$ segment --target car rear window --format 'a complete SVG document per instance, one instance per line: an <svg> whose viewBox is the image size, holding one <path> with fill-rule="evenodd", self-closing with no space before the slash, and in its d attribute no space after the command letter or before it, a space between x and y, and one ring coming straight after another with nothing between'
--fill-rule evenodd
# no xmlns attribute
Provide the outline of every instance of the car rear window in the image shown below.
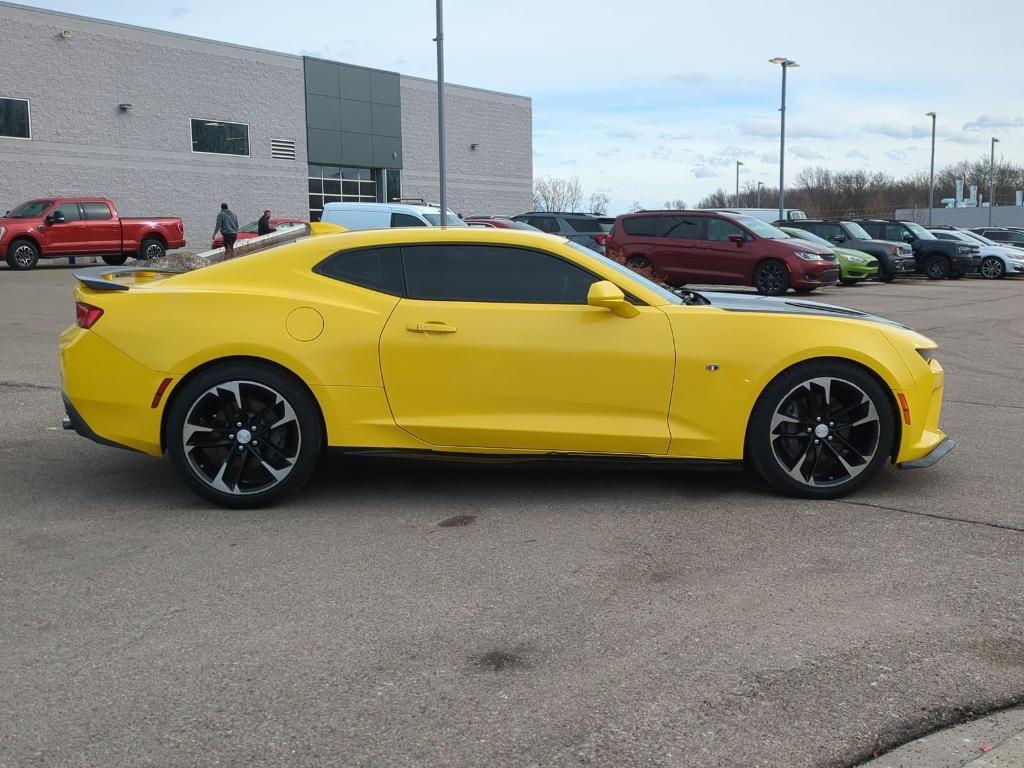
<svg viewBox="0 0 1024 768"><path fill-rule="evenodd" d="M662 237L665 229L665 217L655 216L640 216L622 219L622 227L626 234L635 236Z"/></svg>
<svg viewBox="0 0 1024 768"><path fill-rule="evenodd" d="M347 283L398 296L405 294L405 281L403 270L402 249L398 247L387 247L361 250L338 252L319 264L314 269L315 273Z"/></svg>
<svg viewBox="0 0 1024 768"><path fill-rule="evenodd" d="M581 217L566 217L566 220L576 232L585 233L600 233L604 231L601 226L599 221L596 219Z"/></svg>
<svg viewBox="0 0 1024 768"><path fill-rule="evenodd" d="M86 220L108 220L112 219L112 214L108 204L101 202L82 202L81 207Z"/></svg>

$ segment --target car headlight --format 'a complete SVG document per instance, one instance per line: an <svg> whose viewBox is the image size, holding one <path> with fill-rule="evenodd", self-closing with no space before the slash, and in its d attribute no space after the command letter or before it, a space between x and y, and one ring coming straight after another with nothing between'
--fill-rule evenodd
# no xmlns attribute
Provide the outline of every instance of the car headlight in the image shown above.
<svg viewBox="0 0 1024 768"><path fill-rule="evenodd" d="M804 260L813 261L822 260L822 256L816 253L805 252L797 251L795 255Z"/></svg>
<svg viewBox="0 0 1024 768"><path fill-rule="evenodd" d="M958 253L968 253L972 251L971 246L965 245L957 245L956 249Z"/></svg>
<svg viewBox="0 0 1024 768"><path fill-rule="evenodd" d="M5 231L5 227L0 227L0 242L2 242Z"/></svg>

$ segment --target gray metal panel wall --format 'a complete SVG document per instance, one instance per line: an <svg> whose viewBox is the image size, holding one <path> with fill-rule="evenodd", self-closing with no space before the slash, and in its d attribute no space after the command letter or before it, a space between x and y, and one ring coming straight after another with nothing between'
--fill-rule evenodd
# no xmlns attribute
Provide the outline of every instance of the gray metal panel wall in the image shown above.
<svg viewBox="0 0 1024 768"><path fill-rule="evenodd" d="M0 67L3 95L31 99L32 141L0 138L0 211L41 195L104 195L114 199L123 215L178 214L184 219L189 247L207 248L220 202L229 202L243 223L255 219L265 207L282 216L306 217L306 139L302 58L51 12L0 5ZM194 117L249 123L250 157L192 153L189 118ZM271 158L271 139L295 140L295 161ZM126 113L117 108L122 102L133 105Z"/></svg>
<svg viewBox="0 0 1024 768"><path fill-rule="evenodd" d="M400 76L396 73L369 69L308 57L304 59L307 125L310 163L383 168L402 168L402 130Z"/></svg>

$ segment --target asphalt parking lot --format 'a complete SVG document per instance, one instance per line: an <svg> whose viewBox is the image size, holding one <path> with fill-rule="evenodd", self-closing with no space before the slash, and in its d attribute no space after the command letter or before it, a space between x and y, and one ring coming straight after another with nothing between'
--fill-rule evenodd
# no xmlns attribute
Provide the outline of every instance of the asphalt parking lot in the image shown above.
<svg viewBox="0 0 1024 768"><path fill-rule="evenodd" d="M786 500L735 474L386 463L332 456L305 492L282 506L256 512L232 512L208 506L183 490L166 462L98 446L62 430L56 336L73 317L70 269L52 266L27 273L0 272L6 327L0 342L0 596L0 766L787 766L845 766L945 724L1024 700L1024 486L1020 438L1024 431L1024 281L906 281L826 290L815 298L889 315L937 339L948 380L943 425L960 445L931 470L886 473L868 489L845 501L821 503Z"/></svg>

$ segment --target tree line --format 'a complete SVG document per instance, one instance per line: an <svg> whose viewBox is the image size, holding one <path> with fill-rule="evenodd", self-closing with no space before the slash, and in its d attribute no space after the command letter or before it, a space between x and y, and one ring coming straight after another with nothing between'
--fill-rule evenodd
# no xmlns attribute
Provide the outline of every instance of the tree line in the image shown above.
<svg viewBox="0 0 1024 768"><path fill-rule="evenodd" d="M898 208L928 208L929 173L927 169L898 177L884 171L856 170L832 170L818 166L803 169L786 189L785 204L787 208L799 208L812 217L859 216L864 217L891 217ZM954 197L956 179L965 179L964 195L968 197L970 185L977 185L979 196L987 202L989 197L990 157L983 157L973 161L963 161L935 169L934 207L942 207L941 199ZM738 202L734 192L721 188L699 200L697 208L752 207L772 208L778 206L778 187L762 186L759 191L755 182L748 182L741 188ZM1015 205L1015 191L1024 189L1024 166L1003 160L996 160L993 173L996 205Z"/></svg>

